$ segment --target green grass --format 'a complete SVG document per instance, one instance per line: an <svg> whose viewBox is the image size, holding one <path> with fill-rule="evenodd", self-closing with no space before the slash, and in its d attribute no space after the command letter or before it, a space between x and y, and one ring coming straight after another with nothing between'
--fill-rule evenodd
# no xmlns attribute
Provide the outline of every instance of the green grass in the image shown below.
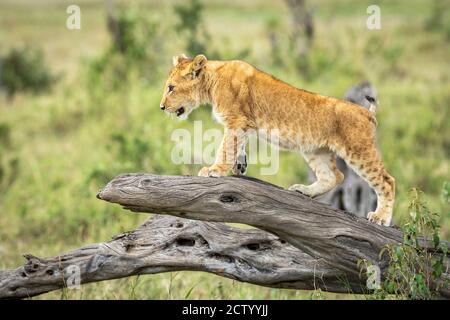
<svg viewBox="0 0 450 320"><path fill-rule="evenodd" d="M40 257L51 256L85 244L107 240L115 234L134 228L149 215L132 213L96 199L96 191L118 173L126 171L145 171L163 174L196 174L200 166L174 165L169 161L172 145L170 134L176 128L193 128L193 120L202 120L205 127L221 128L211 120L208 110L193 112L190 121L182 122L168 118L158 109L165 73L154 84L146 85L136 80L123 92L102 92L96 100L88 94L85 82L86 61L101 54L109 41L105 25L103 1L79 1L82 11L82 30L69 32L65 27L67 1L43 1L37 6L33 0L0 2L0 36L3 40L0 55L22 42L37 44L43 47L52 69L64 76L52 92L41 95L21 94L11 101L0 95L0 123L10 127L11 145L4 152L5 158L18 158L19 166L13 183L4 190L0 188L0 268L15 268L23 263L22 253L30 252ZM286 67L275 67L270 64L266 25L268 19L275 16L282 21L279 33L284 44L288 41L289 25L288 11L282 2L264 0L243 2L234 1L212 1L206 4L206 27L213 36L214 47L222 49L221 39L227 38L232 53L250 47L249 62L299 87L329 95L341 97L349 86L366 79L372 81L380 96L378 137L380 148L389 171L396 179L398 188L394 219L398 225L406 215L408 203L407 191L416 186L424 191L432 209L442 212L443 239L450 239L450 213L446 212L440 194L443 183L450 180L450 68L449 64L450 44L444 32L424 30L424 22L431 10L428 1L384 1L380 4L382 11L382 30L370 31L365 28L366 2L317 1L312 5L315 9L316 38L311 54L312 77L305 79L297 73L287 52L282 53L286 61ZM49 293L38 298L149 299L218 298L253 299L310 299L310 292L263 288L226 279L204 273L181 272L129 278L82 286L82 290ZM299 155L283 152L278 175L260 177L285 187L306 179L307 166ZM174 20L170 13L174 4L153 2L143 6L151 15L160 9L166 19L161 22L166 34L164 71L168 68L172 55L183 51L182 41L170 27ZM116 149L120 146L113 137L121 134L136 156L122 159ZM324 294L325 298L361 298L361 296ZM258 166L249 169L249 175L259 176Z"/></svg>

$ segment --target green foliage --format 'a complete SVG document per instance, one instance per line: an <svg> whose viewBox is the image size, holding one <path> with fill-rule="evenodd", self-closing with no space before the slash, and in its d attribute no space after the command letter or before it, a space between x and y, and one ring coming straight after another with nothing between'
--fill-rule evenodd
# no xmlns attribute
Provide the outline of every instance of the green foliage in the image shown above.
<svg viewBox="0 0 450 320"><path fill-rule="evenodd" d="M398 67L398 63L401 58L404 51L403 47L399 45L396 45L385 48L382 52L384 59L387 63L391 65L392 68L396 68Z"/></svg>
<svg viewBox="0 0 450 320"><path fill-rule="evenodd" d="M445 181L442 190L442 196L444 200L445 203L450 204L450 183L449 181Z"/></svg>
<svg viewBox="0 0 450 320"><path fill-rule="evenodd" d="M450 39L450 6L448 2L439 0L434 0L430 5L431 12L429 14L424 23L424 27L426 31L433 32L439 32L443 33L448 42Z"/></svg>
<svg viewBox="0 0 450 320"><path fill-rule="evenodd" d="M139 9L121 8L116 18L126 31L120 46L112 40L107 47L109 35L105 29L105 7L102 1L83 7L84 24L81 31L62 30L60 6L35 7L32 15L12 1L0 3L0 30L15 30L4 34L2 56L20 40L31 38L48 46L47 60L60 68L70 70L71 77L66 77L49 94L25 95L11 101L0 99L0 165L4 173L0 189L0 264L3 269L11 269L24 264L19 252L27 252L46 257L91 243L102 242L116 234L137 228L149 215L133 213L96 199L95 193L118 173L138 171L166 174L194 175L202 165L177 165L171 162L172 147L171 134L175 128L193 129L192 121L202 120L205 128L222 128L211 120L210 107L201 107L184 122L168 118L159 108L162 83L166 77L172 55L183 52L189 36L173 24L181 19L160 13L173 10L172 5L162 5L156 1L145 2ZM286 13L282 3L256 1L221 3L203 0L199 39L206 49L208 58L245 59L260 69L298 87L340 98L350 85L369 78L380 94L378 138L386 166L396 179L398 186L394 217L396 223L408 215L406 190L415 185L425 191L433 210L444 212L440 199L450 192L448 184L441 189L448 176L450 153L449 65L450 45L443 38L441 32L425 30L417 13L428 15L432 8L426 2L413 0L407 7L395 0L383 4L383 28L379 31L367 30L364 24L355 20L367 7L357 1L319 3L315 21L317 36L308 56L311 77L300 77L288 45L290 30L283 19ZM183 298L202 299L226 297L232 299L344 299L361 297L317 291L313 292L264 288L223 278L200 272L181 272L174 280L170 273L121 279L82 286L81 290L48 293L36 299L148 299ZM258 165L249 166L249 175L286 187L292 184L308 181L307 166L296 153L281 151L278 175L260 177ZM279 38L283 65L273 64L264 22L271 17L280 17L276 33ZM450 237L450 214L447 208L447 215L441 217L443 238ZM83 66L77 63L81 53L88 64ZM90 71L92 79L81 74L82 67ZM246 47L253 49L246 56L239 53ZM402 79L397 78L396 69L405 73ZM31 22L40 28L28 28ZM214 38L207 39L205 29ZM18 158L16 166L10 161Z"/></svg>
<svg viewBox="0 0 450 320"><path fill-rule="evenodd" d="M13 149L11 137L11 127L6 123L0 123L0 199L2 195L15 180L17 177L19 169L19 161L18 157L13 154Z"/></svg>
<svg viewBox="0 0 450 320"><path fill-rule="evenodd" d="M316 289L310 292L309 299L312 300L325 300L326 298L324 294L321 289Z"/></svg>
<svg viewBox="0 0 450 320"><path fill-rule="evenodd" d="M187 55L193 57L199 54L204 54L211 59L245 59L250 54L250 50L246 48L239 50L235 50L232 48L230 39L226 37L220 39L221 44L219 49L214 48L213 39L204 24L204 4L199 0L190 0L182 4L174 5L174 12L178 20L175 26L174 26L178 34L182 36L185 44Z"/></svg>
<svg viewBox="0 0 450 320"><path fill-rule="evenodd" d="M109 146L110 149L114 150L115 158L121 163L125 170L131 171L135 171L146 167L146 161L148 158L148 154L151 149L149 139L145 139L142 137L121 133L116 133L112 135L112 142Z"/></svg>
<svg viewBox="0 0 450 320"><path fill-rule="evenodd" d="M31 91L36 93L48 90L56 79L51 73L49 68L45 61L43 51L36 47L24 46L22 47L15 47L10 50L3 59L3 61L0 60L0 85L4 86L9 96L13 96L16 92L23 91Z"/></svg>
<svg viewBox="0 0 450 320"><path fill-rule="evenodd" d="M175 27L178 33L186 37L186 48L188 55L193 56L202 53L208 55L208 44L212 38L205 28L203 22L203 18L204 4L199 0L190 0L183 4L176 5L174 8L174 12L179 19L178 23Z"/></svg>
<svg viewBox="0 0 450 320"><path fill-rule="evenodd" d="M269 41L270 45L270 52L271 52L270 56L272 60L272 64L277 67L282 67L284 64L282 54L282 45L280 37L280 22L279 18L273 16L269 18L266 22L266 29L267 37Z"/></svg>
<svg viewBox="0 0 450 320"><path fill-rule="evenodd" d="M445 1L437 0L432 0L430 4L431 11L426 20L424 25L426 30L433 31L439 31L445 28L448 16L448 12L449 6Z"/></svg>
<svg viewBox="0 0 450 320"><path fill-rule="evenodd" d="M160 63L163 56L163 52L164 40L162 36L160 22L156 19L150 16L146 15L134 8L123 7L118 12L117 17L112 17L110 21L112 40L110 46L97 58L93 59L88 62L88 89L93 93L97 89L102 91L107 90L126 90L128 84L133 80L148 84L153 83L160 75Z"/></svg>
<svg viewBox="0 0 450 320"><path fill-rule="evenodd" d="M114 133L110 136L110 140L106 147L113 160L113 166L107 167L101 164L94 167L87 176L86 182L89 183L93 181L98 185L102 185L106 183L116 175L122 172L126 172L145 171L149 166L148 162L150 149L152 149L149 140L136 135L121 133Z"/></svg>
<svg viewBox="0 0 450 320"><path fill-rule="evenodd" d="M186 293L184 297L184 299L190 299L190 297L192 293L196 286L196 284L194 284Z"/></svg>
<svg viewBox="0 0 450 320"><path fill-rule="evenodd" d="M393 294L399 298L418 299L432 299L438 292L440 288L448 286L448 282L442 278L445 268L445 260L448 253L448 248L446 243L441 241L439 233L440 227L438 223L439 215L430 211L428 205L424 202L422 193L416 189L412 189L411 194L411 202L409 208L410 218L402 227L404 234L403 243L387 245L380 254L380 256L387 255L390 262L386 272L386 277L382 285L381 292L376 293L383 297L383 294Z"/></svg>
<svg viewBox="0 0 450 320"><path fill-rule="evenodd" d="M298 59L297 63L299 67L299 70L304 70L303 74L306 78L310 80L317 79L329 70L333 68L336 64L335 57L327 52L318 48L313 48L308 56L305 56L303 60Z"/></svg>
<svg viewBox="0 0 450 320"><path fill-rule="evenodd" d="M11 146L11 127L6 123L0 123L0 148L6 148Z"/></svg>
<svg viewBox="0 0 450 320"><path fill-rule="evenodd" d="M400 76L404 74L404 73L400 66L400 61L404 54L404 49L403 45L394 42L382 36L377 34L372 34L367 40L364 47L364 51L367 57L372 57L375 59L382 59L383 63L383 73L391 75Z"/></svg>

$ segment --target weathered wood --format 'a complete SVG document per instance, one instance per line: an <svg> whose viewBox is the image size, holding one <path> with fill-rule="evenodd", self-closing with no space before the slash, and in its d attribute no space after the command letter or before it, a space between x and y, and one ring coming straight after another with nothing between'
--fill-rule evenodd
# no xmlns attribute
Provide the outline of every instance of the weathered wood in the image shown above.
<svg viewBox="0 0 450 320"><path fill-rule="evenodd" d="M365 259L379 266L383 272L387 262L380 259L378 253L385 244L399 242L402 238L401 232L395 229L375 225L366 220L317 202L294 191L289 191L259 180L243 177L205 178L201 177L161 176L146 174L119 175L97 194L100 199L120 204L131 210L145 212L164 213L180 217L157 216L149 220L134 231L116 236L109 242L94 244L51 258L43 259L26 254L27 264L16 269L0 271L0 298L25 298L65 287L74 276L73 271L78 269L80 284L119 278L135 275L187 270L209 272L222 276L267 287L305 289L319 288L325 291L362 293L366 291L365 280L357 266L358 260ZM233 222L249 224L270 232L254 229L238 229L219 222ZM440 293L443 298L450 298L450 289L442 289ZM448 264L444 279L450 279ZM189 220L184 218L201 219L211 222Z"/></svg>
<svg viewBox="0 0 450 320"><path fill-rule="evenodd" d="M161 176L149 174L128 174L119 176L109 183L98 195L100 199L119 204L133 211L170 214L186 218L210 221L244 223L273 233L313 256L330 260L337 268L359 276L359 271L355 267L358 260L365 259L383 265L384 261L379 261L378 254L383 246L388 243L401 242L402 238L400 231L380 226L317 202L295 191L288 191L273 185L246 178L231 177L213 178L174 176Z"/></svg>
<svg viewBox="0 0 450 320"><path fill-rule="evenodd" d="M24 298L59 289L71 284L68 278L73 276L74 266L79 270L81 283L95 282L141 274L151 274L183 270L204 271L241 281L274 288L319 289L336 292L348 292L361 293L363 288L357 283L345 283L343 274L332 268L322 261L315 259L275 236L257 229L241 229L228 226L222 223L210 223L166 216L154 216L134 231L116 236L108 242L89 245L61 255L46 259L42 259L29 255L25 255L28 261L25 266L12 270L0 271L0 298Z"/></svg>
<svg viewBox="0 0 450 320"><path fill-rule="evenodd" d="M209 221L241 223L250 225L277 235L305 253L319 260L326 262L329 267L341 271L349 283L359 283L363 286L357 265L359 261L365 260L379 267L383 275L388 263L386 257L380 257L379 253L386 244L402 242L402 234L398 229L381 226L316 201L297 192L285 190L276 186L254 179L239 177L210 178L181 176L161 176L149 174L126 174L113 179L98 195L100 199L119 204L132 211L168 214L185 218ZM442 289L441 294L450 298L450 289ZM444 276L450 280L448 271Z"/></svg>

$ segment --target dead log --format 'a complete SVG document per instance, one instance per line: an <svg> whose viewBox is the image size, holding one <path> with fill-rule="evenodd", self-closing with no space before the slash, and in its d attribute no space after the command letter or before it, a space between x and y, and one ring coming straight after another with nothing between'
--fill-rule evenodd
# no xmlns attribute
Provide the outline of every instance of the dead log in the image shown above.
<svg viewBox="0 0 450 320"><path fill-rule="evenodd" d="M358 262L367 261L380 269L382 279L388 265L387 257L379 255L382 248L388 244L402 242L402 232L397 229L377 225L361 218L318 202L295 191L289 191L268 183L255 179L243 177L233 177L211 178L180 176L161 176L149 174L126 174L113 179L98 195L100 199L119 204L132 211L166 214L192 219L219 222L241 223L250 225L277 235L305 253L320 261L324 261L329 267L342 273L346 282L364 287L366 282L361 277ZM450 288L441 289L442 296L450 297ZM444 278L450 279L448 264ZM424 241L423 246L429 245ZM353 284L352 289L357 290Z"/></svg>
<svg viewBox="0 0 450 320"><path fill-rule="evenodd" d="M388 243L397 243L402 241L402 233L397 230L380 226L315 201L295 191L288 191L278 187L255 179L232 177L223 177L219 179L181 176L161 176L149 174L128 174L119 176L109 183L98 195L100 199L119 204L132 211L168 214L186 218L208 221L241 223L250 225L273 233L314 257L329 260L330 264L354 276L359 277L359 271L355 266L359 260L364 259L383 265L384 261L379 260L378 255L382 247Z"/></svg>
<svg viewBox="0 0 450 320"><path fill-rule="evenodd" d="M187 270L211 272L217 275L263 286L279 288L310 289L320 288L325 291L345 293L360 293L367 292L365 279L357 266L358 261L365 259L378 266L383 274L387 261L378 255L384 244L401 242L403 234L397 229L380 226L313 200L294 191L288 191L268 183L245 177L208 178L181 176L161 176L149 174L126 174L116 178L98 193L98 198L123 205L127 209L135 211L167 214L180 217L158 216L150 219L134 231L116 236L111 241L86 246L55 257L43 259L26 254L27 264L16 269L0 271L0 299L29 297L65 287L78 279L81 284L125 277L135 275ZM265 230L233 228L219 222L232 222L248 224ZM450 298L450 288L440 290L441 297ZM448 264L444 279L450 279ZM185 218L207 221L193 221Z"/></svg>
<svg viewBox="0 0 450 320"><path fill-rule="evenodd" d="M232 279L268 287L312 290L318 288L326 291L361 293L363 288L356 284L346 285L343 279L344 275L323 262L312 257L273 235L257 229L240 229L221 223L204 222L166 216L155 216L133 231L116 236L108 242L89 245L61 255L45 259L38 258L31 255L26 255L27 263L22 267L12 270L0 271L0 298L26 298L73 285L70 280L73 276L74 270L78 270L80 283L87 283L138 275L187 270L208 272Z"/></svg>

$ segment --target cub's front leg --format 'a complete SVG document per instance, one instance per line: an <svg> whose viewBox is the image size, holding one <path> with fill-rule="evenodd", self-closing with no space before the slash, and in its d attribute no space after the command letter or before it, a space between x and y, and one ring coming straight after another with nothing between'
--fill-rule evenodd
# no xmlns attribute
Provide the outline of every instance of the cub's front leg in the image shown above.
<svg viewBox="0 0 450 320"><path fill-rule="evenodd" d="M230 170L234 166L237 161L238 153L241 150L245 150L245 146L247 137L245 130L239 129L232 129L226 128L224 133L224 137L218 150L215 162L212 166L208 167L204 167L199 171L198 176L208 177L218 177L227 175Z"/></svg>

